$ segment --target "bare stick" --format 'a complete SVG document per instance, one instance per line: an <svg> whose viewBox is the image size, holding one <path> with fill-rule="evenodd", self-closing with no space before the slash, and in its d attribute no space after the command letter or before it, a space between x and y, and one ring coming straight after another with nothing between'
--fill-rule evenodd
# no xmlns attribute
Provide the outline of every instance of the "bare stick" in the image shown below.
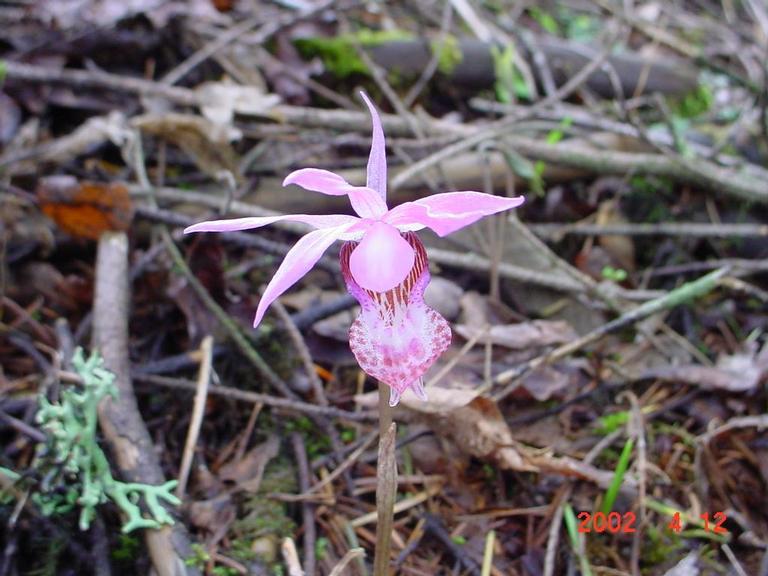
<svg viewBox="0 0 768 576"><path fill-rule="evenodd" d="M180 469L176 495L179 499L183 499L193 460L196 445L203 419L206 400L208 395L208 386L211 379L213 338L209 335L202 340L200 351L202 358L198 375L197 386L193 404L193 409L186 439Z"/></svg>
<svg viewBox="0 0 768 576"><path fill-rule="evenodd" d="M368 421L376 418L375 412L351 412L331 407L326 407L308 403L298 400L276 397L271 395L258 393L220 385L209 389L209 394L222 396L253 403L259 403L268 406L310 414L326 416L349 421ZM189 380L145 374L139 374L135 376L136 380L143 381L165 387L186 390L192 392L196 391L196 383Z"/></svg>
<svg viewBox="0 0 768 576"><path fill-rule="evenodd" d="M305 574L304 570L302 569L295 543L290 537L286 537L283 541L281 547L281 551L288 570L288 576L304 576Z"/></svg>
<svg viewBox="0 0 768 576"><path fill-rule="evenodd" d="M631 223L599 225L595 224L578 223L572 224L568 223L560 224L556 223L538 224L529 225L530 229L538 236L550 239L557 240L566 235L578 235L582 236L601 235L652 236L673 236L715 238L754 237L768 237L768 225L762 224L741 224L721 223L713 224L689 222L665 222L663 223Z"/></svg>
<svg viewBox="0 0 768 576"><path fill-rule="evenodd" d="M128 353L128 324L129 308L128 285L128 241L125 233L104 233L99 241L96 268L96 280L94 310L94 347L100 351L106 367L115 374L119 397L118 402L106 397L99 408L99 417L102 430L113 452L123 478L129 481L162 485L164 478L151 439L139 412L131 381ZM200 573L195 569L185 565L184 559L191 556L190 545L182 524L177 523L172 527L145 531L145 537L154 568L160 576L177 576Z"/></svg>
<svg viewBox="0 0 768 576"><path fill-rule="evenodd" d="M316 528L314 516L314 508L312 504L308 502L302 502L301 506L302 510L304 565L307 574L315 574L315 556ZM299 487L302 492L306 492L310 486L310 473L305 444L300 433L292 433L291 439L297 464L299 480Z"/></svg>
<svg viewBox="0 0 768 576"><path fill-rule="evenodd" d="M328 576L341 576L345 573L344 571L348 564L353 560L357 558L364 558L365 553L364 549L360 548L351 548L333 569Z"/></svg>

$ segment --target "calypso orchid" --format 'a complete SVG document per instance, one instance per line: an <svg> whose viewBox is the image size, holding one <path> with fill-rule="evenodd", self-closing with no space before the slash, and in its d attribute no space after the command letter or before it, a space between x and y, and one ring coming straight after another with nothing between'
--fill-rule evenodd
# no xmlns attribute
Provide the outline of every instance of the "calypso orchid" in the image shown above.
<svg viewBox="0 0 768 576"><path fill-rule="evenodd" d="M367 186L353 186L335 173L323 169L307 168L294 171L285 178L283 185L295 184L308 190L329 195L347 195L357 216L343 215L291 215L243 218L202 222L186 228L185 232L227 232L261 227L282 220L302 222L316 228L302 237L290 250L265 290L256 310L254 327L259 325L269 305L307 273L335 241L343 240L340 257L342 273L348 290L359 302L362 310L349 332L350 346L361 368L367 373L390 387L390 405L394 406L408 388L424 400L423 375L450 344L451 332L446 320L423 302L423 293L430 280L426 250L415 232L427 227L443 237L486 216L519 206L525 201L523 197L506 198L472 191L442 193L401 204L391 209L386 206L387 171L384 134L378 113L366 95L360 92L372 116L372 142L367 168Z"/></svg>

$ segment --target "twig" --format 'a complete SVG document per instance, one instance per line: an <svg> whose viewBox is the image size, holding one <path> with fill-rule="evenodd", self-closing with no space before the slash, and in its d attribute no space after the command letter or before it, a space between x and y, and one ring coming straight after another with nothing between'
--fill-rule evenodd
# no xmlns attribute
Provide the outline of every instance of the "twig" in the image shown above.
<svg viewBox="0 0 768 576"><path fill-rule="evenodd" d="M292 538L287 537L283 539L281 547L282 555L288 570L288 576L304 576L305 574L300 562L296 548L295 543Z"/></svg>
<svg viewBox="0 0 768 576"><path fill-rule="evenodd" d="M8 414L0 408L0 423L1 421L38 443L45 443L47 438L44 433L23 421Z"/></svg>
<svg viewBox="0 0 768 576"><path fill-rule="evenodd" d="M304 567L307 573L311 575L315 574L315 557L316 529L313 505L308 502L302 502L301 506L302 510L303 541L304 557ZM306 450L302 436L298 433L292 433L291 439L297 464L299 481L299 487L302 493L308 491L310 486L310 473Z"/></svg>
<svg viewBox="0 0 768 576"><path fill-rule="evenodd" d="M662 154L618 152L596 149L569 141L553 144L518 136L505 136L505 141L519 153L530 158L564 166L589 170L597 174L632 174L665 177L675 180L697 184L711 191L722 193L744 200L768 203L768 179L758 177L764 170L750 165L750 171L721 168L706 160L692 160L679 157L669 157ZM397 188L418 174L462 151L469 149L488 138L497 137L502 133L492 130L480 132L411 165L392 180L392 187Z"/></svg>
<svg viewBox="0 0 768 576"><path fill-rule="evenodd" d="M128 355L128 240L124 233L104 233L99 241L96 268L96 282L94 304L94 347L98 349L104 359L105 367L114 373L120 401L114 402L109 398L105 399L99 409L99 420L105 436L112 448L123 476L130 481L161 485L164 481L163 474L152 446L152 441L140 416L130 377ZM174 576L199 573L196 569L186 566L183 559L191 556L191 548L182 524L177 523L172 527L145 531L145 537L155 570L162 576Z"/></svg>
<svg viewBox="0 0 768 576"><path fill-rule="evenodd" d="M322 382L316 371L311 355L304 339L285 308L277 299L273 304L275 311L282 321L284 326L295 346L304 368L304 370L311 384L317 401L320 405L327 406L328 402L323 386Z"/></svg>
<svg viewBox="0 0 768 576"><path fill-rule="evenodd" d="M329 574L329 576L342 576L347 565L352 561L358 558L365 558L365 552L363 548L352 548L347 552Z"/></svg>
<svg viewBox="0 0 768 576"><path fill-rule="evenodd" d="M330 417L348 421L371 421L377 419L377 414L373 412L351 412L331 407L326 407L308 403L298 400L283 398L242 390L235 388L220 385L208 389L209 395L216 395L253 403L261 403L267 406L310 414ZM134 379L169 388L185 390L193 393L196 389L196 384L189 380L145 374L137 374Z"/></svg>
<svg viewBox="0 0 768 576"><path fill-rule="evenodd" d="M446 2L444 5L439 34L436 39L436 48L428 64L424 68L418 79L409 89L406 95L403 99L403 103L406 108L410 108L430 80L438 69L443 50L445 49L446 40L448 32L451 26L452 14L453 12L451 2Z"/></svg>
<svg viewBox="0 0 768 576"><path fill-rule="evenodd" d="M292 502L308 500L314 498L316 493L339 477L342 473L355 463L368 448L378 436L378 430L363 440L360 444L344 461L334 468L332 472L302 493L297 495L289 494L282 494L278 497L283 501Z"/></svg>
<svg viewBox="0 0 768 576"><path fill-rule="evenodd" d="M260 403L255 403L252 408L251 413L244 429L242 433L236 449L233 461L240 461L244 457L249 441L254 429L258 417L264 405Z"/></svg>
<svg viewBox="0 0 768 576"><path fill-rule="evenodd" d="M63 84L78 88L106 89L143 95L161 97L180 105L193 106L197 104L198 98L194 91L186 88L167 86L159 83L138 78L113 74L96 70L57 69L26 64L10 61L4 61L5 77L12 79L45 84Z"/></svg>
<svg viewBox="0 0 768 576"><path fill-rule="evenodd" d="M161 79L161 83L169 86L175 84L193 69L222 49L259 24L263 19L263 15L259 14L247 19L229 28L172 69ZM265 40L279 28L279 22L272 22L262 28L258 34L261 40Z"/></svg>
<svg viewBox="0 0 768 576"><path fill-rule="evenodd" d="M201 361L198 375L196 392L194 398L192 414L189 425L180 467L178 483L176 491L176 495L179 499L183 499L193 460L196 445L203 419L205 407L212 370L212 356L213 338L209 334L203 340L200 347Z"/></svg>
<svg viewBox="0 0 768 576"><path fill-rule="evenodd" d="M490 530L486 537L484 549L483 561L481 569L481 576L490 576L493 565L493 558L495 542L495 530Z"/></svg>
<svg viewBox="0 0 768 576"><path fill-rule="evenodd" d="M276 374L248 340L243 331L210 295L207 290L192 272L170 236L166 231L163 237L167 250L176 267L182 273L193 290L203 303L214 315L240 351L246 358L273 387L286 397L294 396L287 384Z"/></svg>
<svg viewBox="0 0 768 576"><path fill-rule="evenodd" d="M652 236L673 236L716 238L752 237L768 237L768 225L762 224L731 224L727 223L709 224L686 222L664 222L662 223L649 223L599 224L568 223L560 224L556 223L536 224L529 225L530 229L538 236L553 240L558 240L566 235L594 236L603 235Z"/></svg>

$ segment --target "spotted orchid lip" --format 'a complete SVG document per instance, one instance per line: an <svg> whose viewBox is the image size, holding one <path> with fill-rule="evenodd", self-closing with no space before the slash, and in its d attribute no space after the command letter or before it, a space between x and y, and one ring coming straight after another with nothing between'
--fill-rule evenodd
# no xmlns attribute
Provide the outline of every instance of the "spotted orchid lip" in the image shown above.
<svg viewBox="0 0 768 576"><path fill-rule="evenodd" d="M390 387L390 405L396 405L404 391L411 389L420 399L427 399L423 384L423 376L451 343L451 332L448 323L440 314L425 304L423 294L430 280L427 255L423 244L415 233L407 232L402 235L415 254L413 265L401 283L387 291L374 291L360 286L352 270L351 263L358 246L357 242L346 242L342 247L340 255L341 269L349 292L357 299L361 306L361 313L350 328L349 339L351 349L362 369L367 373Z"/></svg>

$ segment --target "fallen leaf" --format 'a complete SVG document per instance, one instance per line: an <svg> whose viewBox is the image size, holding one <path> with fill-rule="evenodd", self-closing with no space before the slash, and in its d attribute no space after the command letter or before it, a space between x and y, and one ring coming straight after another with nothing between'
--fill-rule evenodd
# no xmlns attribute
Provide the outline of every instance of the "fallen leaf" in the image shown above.
<svg viewBox="0 0 768 576"><path fill-rule="evenodd" d="M546 401L559 392L567 388L571 383L572 375L558 367L545 365L531 372L524 377L522 381L522 385L530 394L535 399L540 402Z"/></svg>
<svg viewBox="0 0 768 576"><path fill-rule="evenodd" d="M537 320L523 323L492 326L485 335L481 334L483 330L477 327L460 324L453 326L456 332L467 340L479 337L478 344L484 344L490 342L496 345L512 349L524 349L565 343L574 340L577 335L571 326L565 321L555 321Z"/></svg>
<svg viewBox="0 0 768 576"><path fill-rule="evenodd" d="M225 82L207 82L199 85L196 89L201 112L205 118L222 127L231 127L235 113L250 116L262 116L267 114L271 108L280 103L280 97L274 94L264 94L262 90L255 86L248 86Z"/></svg>
<svg viewBox="0 0 768 576"><path fill-rule="evenodd" d="M599 244L611 257L616 264L628 272L635 271L635 249L633 240L630 236L622 235L601 235L598 239ZM598 209L596 217L596 225L607 225L623 224L627 221L621 212L617 199L611 199L601 203Z"/></svg>
<svg viewBox="0 0 768 576"><path fill-rule="evenodd" d="M38 185L37 192L42 212L54 221L63 230L72 235L90 239L98 239L105 231L123 231L129 229L133 216L133 208L128 190L124 185L117 183L103 183L84 181L79 182L72 176L51 176L41 179Z"/></svg>
<svg viewBox="0 0 768 576"><path fill-rule="evenodd" d="M187 511L189 519L195 527L203 529L212 533L217 531L221 526L230 524L236 518L236 509L229 494L223 494L210 499L192 502L188 507Z"/></svg>
<svg viewBox="0 0 768 576"><path fill-rule="evenodd" d="M509 428L496 403L491 399L481 396L474 390L431 387L427 389L428 401L422 401L410 393L406 393L399 404L409 411L412 418L429 426L438 436L450 440L463 453L486 460L493 460L503 468L521 471L536 471L536 468L526 464L517 450ZM365 405L376 401L378 392L356 396L356 402Z"/></svg>
<svg viewBox="0 0 768 576"><path fill-rule="evenodd" d="M266 441L247 452L242 459L225 464L219 471L219 476L222 480L234 482L238 489L253 493L258 491L266 465L279 453L279 438L274 434Z"/></svg>
<svg viewBox="0 0 768 576"><path fill-rule="evenodd" d="M225 170L236 178L240 178L238 165L239 161L237 154L229 142L240 138L240 132L230 126L221 125L196 115L190 114L168 113L166 114L147 114L132 119L131 124L147 133L160 137L174 144L186 152L195 162L202 171L216 178L220 177Z"/></svg>

